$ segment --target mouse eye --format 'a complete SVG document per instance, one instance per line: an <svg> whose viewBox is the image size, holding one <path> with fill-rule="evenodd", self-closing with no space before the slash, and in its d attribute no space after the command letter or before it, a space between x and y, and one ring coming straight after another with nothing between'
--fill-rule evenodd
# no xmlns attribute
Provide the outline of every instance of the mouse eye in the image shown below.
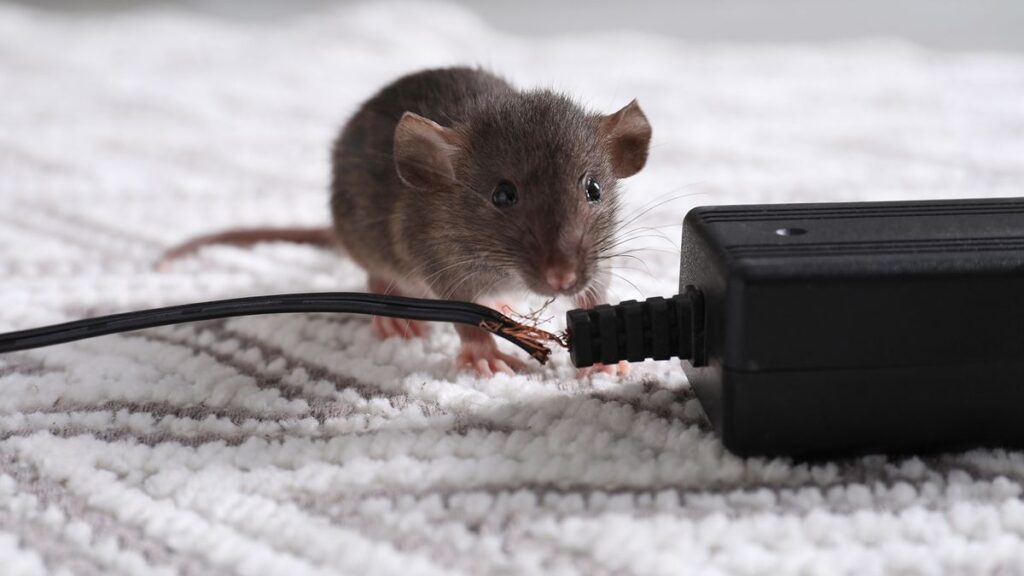
<svg viewBox="0 0 1024 576"><path fill-rule="evenodd" d="M601 197L601 188L599 183L594 178L584 177L583 184L587 200L592 203L598 202Z"/></svg>
<svg viewBox="0 0 1024 576"><path fill-rule="evenodd" d="M492 201L494 205L500 208L506 208L516 204L518 197L516 188L511 182L503 180L497 184L492 194Z"/></svg>

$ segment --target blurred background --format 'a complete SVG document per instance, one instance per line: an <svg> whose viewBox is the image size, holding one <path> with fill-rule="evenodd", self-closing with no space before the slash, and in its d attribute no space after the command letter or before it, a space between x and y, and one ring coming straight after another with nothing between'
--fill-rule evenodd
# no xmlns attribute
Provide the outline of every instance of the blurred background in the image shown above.
<svg viewBox="0 0 1024 576"><path fill-rule="evenodd" d="M548 87L571 94L592 111L611 112L636 97L655 128L648 167L628 181L628 209L645 210L642 225L662 231L662 237L632 239L650 267L666 273L632 278L618 286L622 297L670 292L675 284L680 217L694 205L751 203L1019 196L1024 172L1024 0L723 0L571 1L155 0L0 0L0 249L0 271L49 277L61 265L79 282L88 271L103 283L113 267L149 274L149 262L169 246L213 230L241 226L310 226L326 224L331 141L360 104L383 85L412 70L457 64L484 65L523 87ZM169 302L239 294L357 286L360 280L331 256L289 252L281 261L316 257L315 265L281 267L260 257L268 252L211 249L208 258L184 261L174 289L159 294ZM63 302L63 289L37 294L12 285L8 298L44 295ZM121 308L153 304L151 295L128 291ZM90 298L107 303L110 293L98 290Z"/></svg>
<svg viewBox="0 0 1024 576"><path fill-rule="evenodd" d="M899 37L926 47L947 50L1024 50L1024 2L1017 0L723 0L569 1L531 0L464 0L458 3L471 9L494 27L515 34L536 35L628 29L703 41L776 42L834 41L870 37ZM352 0L292 0L287 2L264 0L16 0L21 3L72 13L90 14L129 9L145 5L183 6L193 10L235 19L272 20L319 11L328 5L360 3Z"/></svg>

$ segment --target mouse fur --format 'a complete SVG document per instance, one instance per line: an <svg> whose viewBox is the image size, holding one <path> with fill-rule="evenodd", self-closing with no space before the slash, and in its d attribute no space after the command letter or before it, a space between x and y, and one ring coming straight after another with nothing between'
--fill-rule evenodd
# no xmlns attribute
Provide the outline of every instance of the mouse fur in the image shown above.
<svg viewBox="0 0 1024 576"><path fill-rule="evenodd" d="M463 67L427 70L405 76L385 87L365 103L343 129L332 149L331 211L338 240L369 273L371 290L471 301L510 291L525 290L548 296L572 295L580 306L604 302L608 254L614 245L621 203L618 180L636 173L645 165L652 129L635 100L610 116L591 113L564 94L544 89L518 90L507 81L484 70ZM463 342L462 362L486 368L504 369L510 359L499 357L491 336L475 328L457 327ZM496 207L494 197L498 184L515 189L515 205ZM591 179L599 183L600 199L590 201L584 188Z"/></svg>
<svg viewBox="0 0 1024 576"><path fill-rule="evenodd" d="M522 289L545 295L576 294L593 287L593 297L602 297L594 283L602 281L601 257L613 243L621 204L617 181L640 170L645 163L652 129L635 101L615 115L603 116L588 112L567 96L550 90L519 90L490 72L469 68L426 70L400 78L367 101L344 128L334 144L331 205L334 226L341 244L373 275L394 284L398 290L471 301L494 292ZM513 183L519 195L516 205L502 210L492 205L492 190L501 180ZM554 289L545 279L550 267L574 269L578 281L562 289ZM583 178L595 178L601 185L601 200L588 202L581 187Z"/></svg>
<svg viewBox="0 0 1024 576"><path fill-rule="evenodd" d="M636 101L608 115L589 111L567 95L547 89L520 90L491 72L476 68L456 67L425 70L398 78L366 101L343 127L332 146L330 211L337 243L368 272L370 292L474 301L523 290L547 296L571 296L580 308L605 302L609 263L620 226L621 191L617 181L637 173L646 164L652 127ZM458 361L483 373L511 370L522 362L498 350L492 335L477 328L457 325L462 345ZM423 323L374 317L374 328L379 336L418 336L426 332ZM251 245L261 237L258 230L217 234L178 247L175 257L215 240ZM322 230L266 229L266 238L328 243Z"/></svg>

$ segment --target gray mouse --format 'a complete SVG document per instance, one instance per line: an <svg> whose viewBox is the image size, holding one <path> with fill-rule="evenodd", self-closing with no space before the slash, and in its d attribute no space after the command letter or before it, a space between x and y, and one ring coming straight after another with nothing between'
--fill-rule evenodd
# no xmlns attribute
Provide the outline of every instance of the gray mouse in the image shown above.
<svg viewBox="0 0 1024 576"><path fill-rule="evenodd" d="M167 252L164 262L214 242L249 244L270 239L323 244L335 241L367 271L369 292L476 301L523 289L544 296L571 296L579 308L604 303L610 263L620 226L620 193L617 182L638 172L646 163L651 135L650 123L635 100L611 115L591 114L567 96L548 90L519 90L497 76L480 69L459 67L421 71L398 78L364 103L335 140L332 152L331 196L332 230L258 229L229 231L196 239ZM512 372L522 361L499 350L492 335L478 328L455 325L462 344L457 363L483 373ZM421 322L374 317L374 332L381 337L416 337L426 333Z"/></svg>

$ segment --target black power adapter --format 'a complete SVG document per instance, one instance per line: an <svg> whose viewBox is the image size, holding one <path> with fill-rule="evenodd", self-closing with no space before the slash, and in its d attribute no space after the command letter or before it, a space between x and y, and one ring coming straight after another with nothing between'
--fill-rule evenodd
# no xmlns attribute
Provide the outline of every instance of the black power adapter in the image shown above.
<svg viewBox="0 0 1024 576"><path fill-rule="evenodd" d="M573 361L577 366L627 359L679 357L704 409L728 449L740 455L832 456L870 452L930 451L982 445L1024 447L1024 198L995 200L729 206L693 209L684 220L679 296L569 312L568 321Z"/></svg>

